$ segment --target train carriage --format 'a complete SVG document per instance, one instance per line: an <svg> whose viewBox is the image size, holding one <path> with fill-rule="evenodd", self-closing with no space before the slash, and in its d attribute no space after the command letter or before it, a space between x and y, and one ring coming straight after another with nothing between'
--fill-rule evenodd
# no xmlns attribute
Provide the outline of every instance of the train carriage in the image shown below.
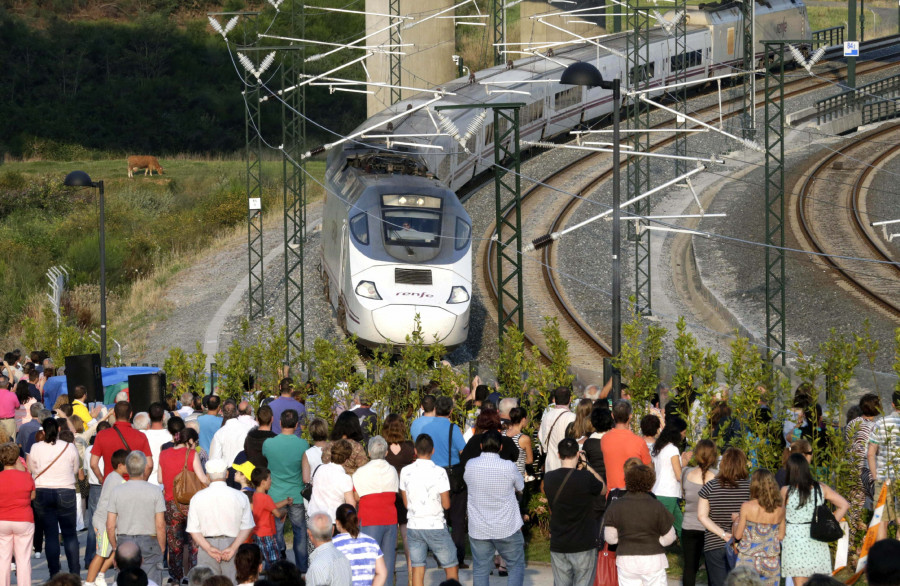
<svg viewBox="0 0 900 586"><path fill-rule="evenodd" d="M464 77L396 104L369 119L356 130L362 135L332 151L328 161L326 204L323 225L323 276L326 291L344 330L357 335L363 344L403 343L418 313L428 341L435 337L449 347L466 341L471 292L471 221L453 193L493 166L495 131L491 112L482 108L436 111L436 105L520 102L520 139L538 141L561 135L582 124L612 113L612 94L602 89L564 86L558 82L566 66L583 60L596 65L605 79L621 78L625 89L638 82L649 86L651 96L658 96L679 77L695 80L737 72L742 66L741 12L739 2L703 5L687 10L686 52L676 52L674 37L662 27L651 28L647 65L626 72L626 33L602 38L601 46L582 44L514 61L512 67L498 66L475 73L474 81ZM799 0L766 0L756 3L757 59L764 63L762 39L809 39L810 33L805 5ZM404 232L404 213L412 223L426 224L428 229ZM384 137L391 134L407 137L397 141L420 146L391 145ZM361 226L365 217L368 242L353 231L355 226ZM366 128L379 139L366 138ZM421 107L437 97L441 101ZM671 22L674 13L663 16ZM432 280L425 284L426 271Z"/></svg>

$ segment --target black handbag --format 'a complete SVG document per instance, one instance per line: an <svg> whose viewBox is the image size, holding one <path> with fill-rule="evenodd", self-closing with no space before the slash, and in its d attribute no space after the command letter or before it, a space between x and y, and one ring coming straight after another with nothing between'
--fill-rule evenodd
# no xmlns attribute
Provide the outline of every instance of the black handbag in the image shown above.
<svg viewBox="0 0 900 586"><path fill-rule="evenodd" d="M304 488L301 492L301 496L307 501L310 501L312 496L314 476L318 469L323 464L319 464L316 468L312 473L309 482L305 484Z"/></svg>
<svg viewBox="0 0 900 586"><path fill-rule="evenodd" d="M812 520L810 524L810 534L811 538L818 541L827 543L834 542L843 537L843 531L831 510L828 507L823 495L823 503L816 506L818 493L820 489L817 485L814 490L814 510Z"/></svg>
<svg viewBox="0 0 900 586"><path fill-rule="evenodd" d="M452 435L453 423L450 422L448 437L448 467L445 469L448 476L451 494L458 494L462 492L466 489L466 484L464 479L465 467L461 462L455 465L449 465L452 461Z"/></svg>

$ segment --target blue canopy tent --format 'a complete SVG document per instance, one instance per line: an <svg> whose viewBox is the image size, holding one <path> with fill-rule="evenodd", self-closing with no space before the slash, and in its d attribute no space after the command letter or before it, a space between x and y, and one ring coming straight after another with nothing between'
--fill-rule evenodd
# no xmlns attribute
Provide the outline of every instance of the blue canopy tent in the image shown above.
<svg viewBox="0 0 900 586"><path fill-rule="evenodd" d="M128 377L133 375L152 374L162 370L157 367L114 367L114 368L101 368L102 383L104 391L103 403L109 405L115 402L115 395L122 390L128 390ZM44 386L44 404L51 410L60 395L67 395L68 391L66 375L48 378Z"/></svg>

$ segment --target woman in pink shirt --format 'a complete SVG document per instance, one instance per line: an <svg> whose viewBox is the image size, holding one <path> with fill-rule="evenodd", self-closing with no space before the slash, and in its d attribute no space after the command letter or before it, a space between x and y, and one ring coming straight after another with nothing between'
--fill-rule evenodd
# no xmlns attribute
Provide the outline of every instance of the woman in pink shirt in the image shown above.
<svg viewBox="0 0 900 586"><path fill-rule="evenodd" d="M0 463L3 467L0 477L0 485L4 488L3 497L0 501L0 586L9 586L11 582L11 565L14 553L17 564L17 585L22 586L31 586L31 551L35 526L31 503L35 493L35 486L30 474L19 469L19 449L14 443L5 443L0 446Z"/></svg>
<svg viewBox="0 0 900 586"><path fill-rule="evenodd" d="M68 572L78 575L80 571L79 548L76 529L76 506L75 485L77 473L81 470L77 449L73 444L58 440L59 424L56 419L48 418L43 422L44 440L34 444L28 456L28 468L33 476L36 489L35 509L38 519L44 529L46 556L51 577L60 572L59 553L59 534L62 533L68 568Z"/></svg>

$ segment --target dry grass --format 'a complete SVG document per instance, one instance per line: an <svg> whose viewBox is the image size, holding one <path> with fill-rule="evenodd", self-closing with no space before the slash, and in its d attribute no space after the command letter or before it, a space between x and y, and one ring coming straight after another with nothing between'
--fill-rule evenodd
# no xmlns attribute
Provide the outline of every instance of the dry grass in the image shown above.
<svg viewBox="0 0 900 586"><path fill-rule="evenodd" d="M108 289L107 312L111 335L124 345L128 345L131 354L138 354L145 342L150 326L164 317L170 309L166 297L167 292L176 284L180 271L198 264L206 256L246 239L246 222L242 222L227 228L221 228L209 235L205 246L184 247L161 252L150 270L134 278L128 286ZM115 176L125 174L121 160L92 161L86 164L51 162L12 163L6 166L29 176L49 173L61 176L67 170L80 167L89 168L92 176L107 177L107 191L111 194L119 184L126 187L173 180L186 181L192 177L197 183L196 196L200 202L220 178L243 173L243 166L238 159L225 160L209 157L205 160L185 157L172 161L172 172L157 179L141 177L131 180ZM18 294L27 296L21 313L0 336L0 345L7 348L22 347L22 324L25 316L42 320L47 306L46 287ZM99 315L99 287L95 282L80 285L69 292L65 301L67 314L76 318L79 322L96 323ZM265 230L276 229L283 217L280 180L281 176L281 162L265 162L264 175L275 181L267 187L275 194L263 219ZM323 181L326 164L321 161L309 161L306 167L316 180ZM323 195L323 188L313 180L308 180L307 201L318 201ZM41 273L48 267L41 266L33 268ZM213 183L201 182L208 176Z"/></svg>

